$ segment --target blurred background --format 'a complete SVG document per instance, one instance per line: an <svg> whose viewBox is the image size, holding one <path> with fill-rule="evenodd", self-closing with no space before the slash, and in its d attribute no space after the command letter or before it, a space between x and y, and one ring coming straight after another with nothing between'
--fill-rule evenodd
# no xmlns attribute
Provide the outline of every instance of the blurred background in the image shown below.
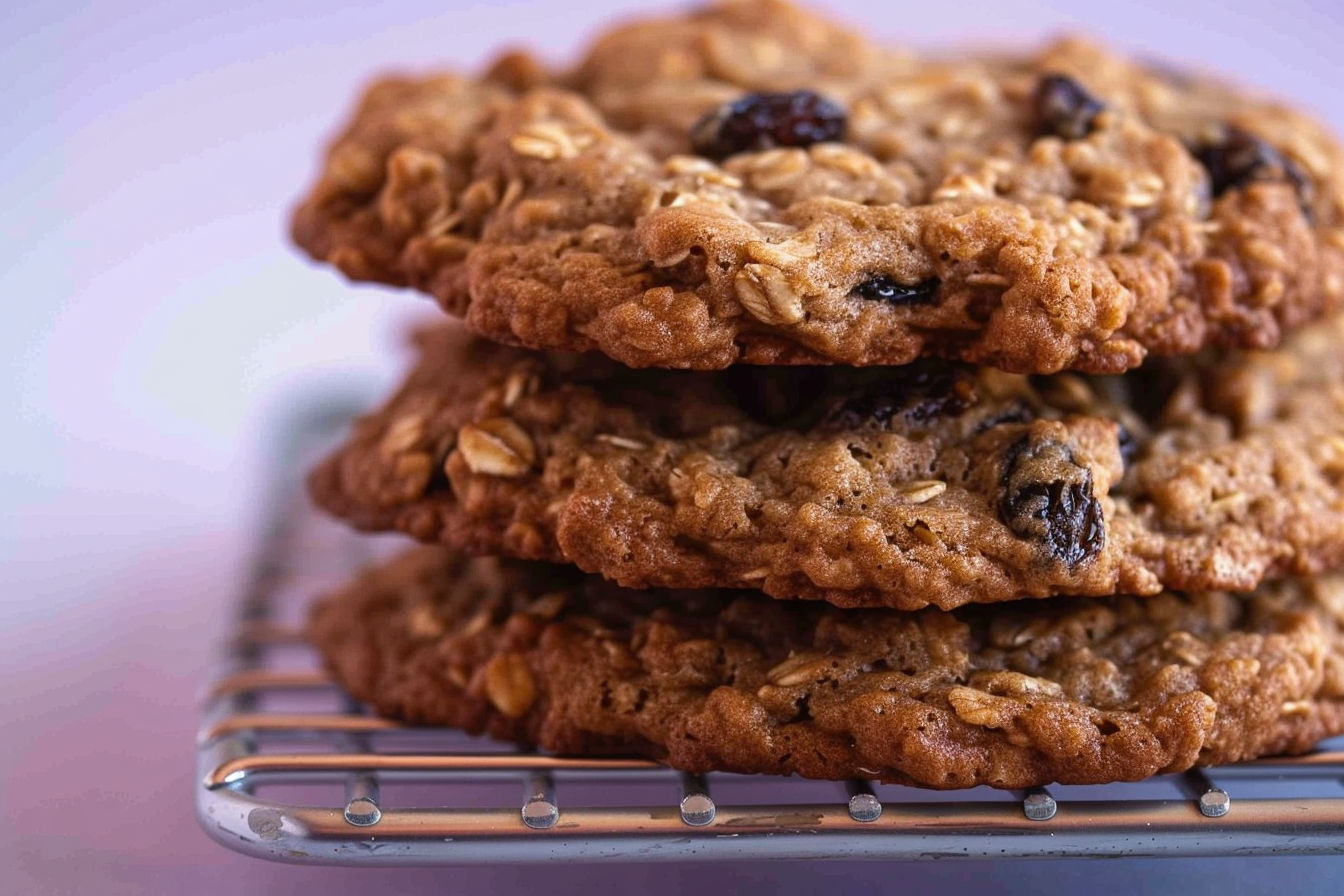
<svg viewBox="0 0 1344 896"><path fill-rule="evenodd" d="M233 855L199 833L190 813L195 700L253 543L271 432L304 397L337 382L389 383L399 366L398 334L407 318L430 312L427 300L372 287L351 287L300 259L283 238L287 206L310 183L319 149L366 78L378 70L477 66L503 44L527 44L563 61L609 19L648 7L633 2L345 2L123 3L10 3L0 10L0 83L7 84L0 124L0 364L0 407L6 415L0 469L0 804L7 823L0 859L15 893L295 892L300 889L471 892L535 886L561 893L615 874L622 885L654 893L696 887L740 892L784 886L774 865L366 871L275 866ZM1344 9L1338 1L901 4L834 0L828 8L872 34L908 44L1033 41L1062 29L1089 32L1134 51L1213 69L1286 96L1344 130L1344 97L1338 90ZM848 882L867 888L982 885L1000 892L1034 892L1046 873L1055 887L1109 886L1123 891L1258 892L1277 879L1306 892L1337 892L1339 859L1231 859L938 865L796 865L784 869L791 892Z"/></svg>

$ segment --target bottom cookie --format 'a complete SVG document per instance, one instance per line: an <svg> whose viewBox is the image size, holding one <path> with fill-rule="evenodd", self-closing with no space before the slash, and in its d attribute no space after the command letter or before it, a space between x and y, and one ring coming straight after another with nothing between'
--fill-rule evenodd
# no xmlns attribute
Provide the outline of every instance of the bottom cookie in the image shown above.
<svg viewBox="0 0 1344 896"><path fill-rule="evenodd" d="M466 560L437 548L420 548L372 570L313 608L311 636L341 685L381 713L412 723L454 726L571 755L644 755L683 770L784 774L836 779L859 777L936 788L1103 783L1274 754L1302 752L1324 737L1344 731L1344 576L1266 586L1251 595L1166 593L1146 598L1055 598L944 611L846 610L808 602L782 602L740 591L632 591L564 567L518 561Z"/></svg>

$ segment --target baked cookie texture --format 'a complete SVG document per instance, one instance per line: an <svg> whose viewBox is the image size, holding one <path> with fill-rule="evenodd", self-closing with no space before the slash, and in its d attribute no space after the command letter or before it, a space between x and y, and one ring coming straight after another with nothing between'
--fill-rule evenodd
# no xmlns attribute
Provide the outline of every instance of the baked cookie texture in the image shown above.
<svg viewBox="0 0 1344 896"><path fill-rule="evenodd" d="M912 613L787 604L744 593L629 591L568 568L497 560L466 561L441 549L421 548L367 573L343 592L315 606L311 636L341 685L381 713L413 723L450 725L567 754L638 754L693 772L719 770L826 778L862 777L935 788L1112 782L1272 754L1303 752L1324 737L1344 731L1344 579L1269 585L1245 597L1222 593L1056 600Z"/></svg>
<svg viewBox="0 0 1344 896"><path fill-rule="evenodd" d="M632 588L754 588L778 598L820 598L842 606L938 607L1052 595L1156 594L1165 588L1250 590L1264 580L1326 571L1344 559L1344 317L1296 332L1281 349L1155 361L1123 376L1026 376L935 361L898 368L734 368L716 373L628 369L598 356L529 352L472 339L452 324L419 332L420 360L390 403L356 423L346 443L311 473L310 490L320 506L365 530L398 530L471 553L571 562Z"/></svg>
<svg viewBox="0 0 1344 896"><path fill-rule="evenodd" d="M537 348L598 350L628 365L715 369L736 363L894 365L933 355L1023 372L1121 372L1149 355L1178 355L1206 345L1272 348L1286 330L1340 307L1344 287L1344 152L1319 124L1277 102L1209 80L1130 60L1080 40L1062 40L1032 55L956 54L931 58L888 50L814 15L773 0L746 0L617 27L598 39L572 70L552 70L522 52L506 54L477 78L449 74L385 79L372 85L329 150L317 182L293 216L297 244L353 279L415 287L490 339Z"/></svg>

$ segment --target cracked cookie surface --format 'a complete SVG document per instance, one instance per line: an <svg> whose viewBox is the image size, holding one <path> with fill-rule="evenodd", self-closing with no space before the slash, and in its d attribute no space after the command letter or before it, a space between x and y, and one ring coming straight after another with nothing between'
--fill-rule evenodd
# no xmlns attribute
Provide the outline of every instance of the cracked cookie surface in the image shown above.
<svg viewBox="0 0 1344 896"><path fill-rule="evenodd" d="M1333 137L1306 116L1254 94L1129 60L1079 40L1063 40L1032 55L951 54L926 58L885 49L824 20L777 2L750 0L615 28L596 41L571 71L551 71L523 53L507 54L478 79L447 74L374 83L330 149L317 182L294 214L293 234L303 249L353 278L419 288L490 339L532 347L601 351L628 365L715 369L736 363L892 365L934 355L1021 372L1120 372L1154 355L1185 354L1207 345L1272 348L1286 330L1341 306L1344 288L1344 156Z"/></svg>
<svg viewBox="0 0 1344 896"><path fill-rule="evenodd" d="M1264 580L1324 571L1344 561L1344 317L1303 329L1276 350L1161 360L1122 376L1026 376L939 361L898 368L740 367L714 373L626 368L597 354L534 353L478 340L451 323L418 332L420 360L387 405L356 422L347 441L311 474L310 488L320 506L364 529L401 531L470 552L569 562L628 586L755 588L779 598L820 598L842 606L940 607L1050 595L1153 594L1165 588L1249 590Z"/></svg>
<svg viewBox="0 0 1344 896"><path fill-rule="evenodd" d="M517 561L463 560L442 549L420 548L372 571L315 607L310 628L314 642L343 687L384 714L416 724L450 725L573 755L644 755L680 769L873 779L938 788L1112 782L1273 754L1301 752L1344 728L1344 581L1332 577L1309 583L1277 583L1245 596L1222 593L1037 601L946 611L841 610L824 605L785 604L742 592L628 591L570 568Z"/></svg>

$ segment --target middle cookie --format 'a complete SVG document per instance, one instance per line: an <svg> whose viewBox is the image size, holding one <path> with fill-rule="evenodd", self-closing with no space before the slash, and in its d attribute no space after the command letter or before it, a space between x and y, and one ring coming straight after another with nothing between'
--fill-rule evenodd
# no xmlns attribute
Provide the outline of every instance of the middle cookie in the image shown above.
<svg viewBox="0 0 1344 896"><path fill-rule="evenodd" d="M1344 318L1304 330L1275 351L1162 361L1118 377L1028 377L940 362L896 368L735 368L717 373L627 369L597 356L530 353L473 340L453 325L422 330L417 337L420 361L388 406L358 422L348 442L312 474L311 487L318 504L364 529L395 529L471 552L571 562L630 587L751 587L781 598L820 598L842 606L938 607L1059 594L1157 593L1161 588L1249 590L1265 579L1318 572L1344 559Z"/></svg>

